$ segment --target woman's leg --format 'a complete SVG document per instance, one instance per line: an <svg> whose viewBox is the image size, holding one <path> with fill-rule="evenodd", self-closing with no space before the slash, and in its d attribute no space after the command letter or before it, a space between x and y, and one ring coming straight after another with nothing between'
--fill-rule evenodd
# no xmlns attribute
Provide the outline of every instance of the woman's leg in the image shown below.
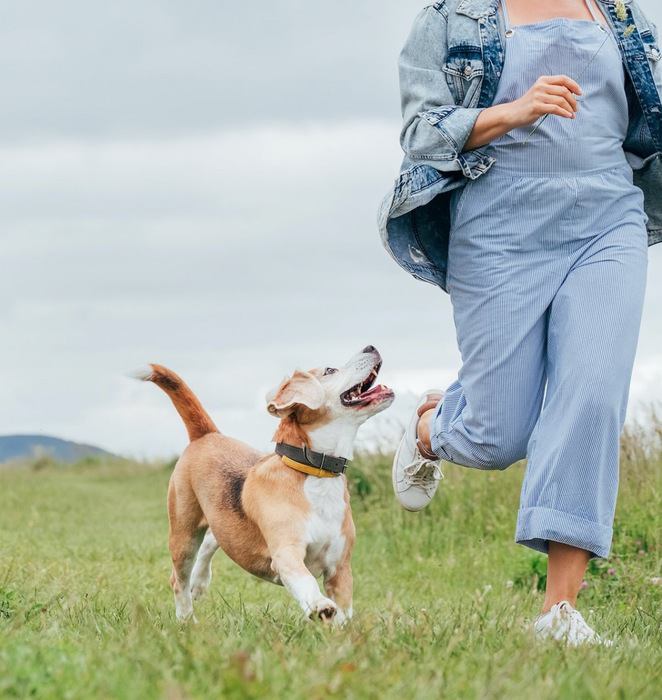
<svg viewBox="0 0 662 700"><path fill-rule="evenodd" d="M545 387L545 354L548 308L564 273L551 265L537 264L533 275L523 256L504 257L503 250L517 236L494 236L490 226L476 226L468 246L460 245L457 230L451 246L451 269L461 273L449 273L450 289L459 348L464 362L457 379L446 392L441 403L427 405L434 392L427 392L411 419L394 457L392 476L395 496L405 509L416 511L426 507L434 496L441 477L438 458L464 466L485 470L502 470L525 457L529 439L539 415Z"/></svg>
<svg viewBox="0 0 662 700"><path fill-rule="evenodd" d="M545 608L565 599L572 601L578 590L589 556L609 556L618 484L619 441L626 411L630 380L635 355L644 296L647 260L646 232L634 216L587 243L556 295L550 309L547 360L548 385L543 409L531 439L517 527L517 541L540 551L549 551L548 590Z"/></svg>
<svg viewBox="0 0 662 700"><path fill-rule="evenodd" d="M432 421L438 406L428 405L423 407L423 411L420 416L418 428L418 438L426 449L431 452L431 429Z"/></svg>
<svg viewBox="0 0 662 700"><path fill-rule="evenodd" d="M549 542L548 549L548 565L546 593L543 608L543 613L547 612L557 603L565 600L575 606L577 598L590 556L588 552L582 549L556 542Z"/></svg>
<svg viewBox="0 0 662 700"><path fill-rule="evenodd" d="M550 229L549 220L556 222L567 214L568 191L561 181L544 182L537 178L526 180L517 176L496 173L468 184L453 222L448 254L448 284L462 364L456 381L447 389L443 402L431 419L431 447L442 459L464 466L485 470L504 469L526 456L528 441L540 414L546 381L545 368L548 309L567 272L569 264L557 251L559 233ZM539 218L535 204L543 197L557 208L545 218Z"/></svg>
<svg viewBox="0 0 662 700"><path fill-rule="evenodd" d="M451 291L458 342L463 361L457 380L447 388L443 401L435 411L420 423L421 430L429 431L432 450L444 460L468 467L484 470L503 470L526 456L528 441L540 414L545 388L545 359L547 308L553 296L552 288L536 289L537 278L525 279L521 277L510 285L505 285L496 293L484 293L475 282L460 291L456 285Z"/></svg>

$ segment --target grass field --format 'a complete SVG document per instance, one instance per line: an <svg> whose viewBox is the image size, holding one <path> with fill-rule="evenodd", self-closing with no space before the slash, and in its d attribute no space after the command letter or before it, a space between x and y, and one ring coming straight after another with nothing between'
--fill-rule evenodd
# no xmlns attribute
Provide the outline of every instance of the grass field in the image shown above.
<svg viewBox="0 0 662 700"><path fill-rule="evenodd" d="M356 619L340 631L300 620L298 608L281 588L252 579L219 553L209 597L197 605L198 625L180 626L175 620L170 590L164 502L169 468L135 464L88 463L65 469L46 464L0 472L0 697L7 698L377 698L638 698L662 697L660 519L662 508L662 455L651 434L628 436L624 442L621 485L613 557L593 564L579 601L591 624L619 641L613 648L570 650L550 644L535 645L526 627L541 605L546 559L512 543L522 471L520 464L505 473L478 473L448 465L442 489L427 512L415 515L402 512L391 498L387 458L360 459L352 475L353 507L359 536L354 558Z"/></svg>

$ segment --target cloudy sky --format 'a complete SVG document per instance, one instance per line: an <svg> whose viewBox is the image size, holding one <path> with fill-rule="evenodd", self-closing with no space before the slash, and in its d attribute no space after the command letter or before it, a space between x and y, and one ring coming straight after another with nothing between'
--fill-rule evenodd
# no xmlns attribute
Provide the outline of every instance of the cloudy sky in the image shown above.
<svg viewBox="0 0 662 700"><path fill-rule="evenodd" d="M223 431L266 448L275 425L264 409L264 393L293 368L339 363L367 343L375 344L386 358L382 378L401 394L393 409L364 434L364 440L387 431L406 414L413 392L452 381L459 363L448 296L402 273L382 249L375 226L376 207L400 166L397 55L416 13L423 4L420 0L240 3L221 0L113 2L23 0L4 4L0 29L0 89L4 99L0 117L0 379L4 399L0 404L0 434L41 432L96 444L138 458L175 454L185 445L185 432L167 399L154 387L131 382L123 374L149 361L167 363L193 385ZM662 246L651 249L648 296L633 387L633 407L662 398ZM661 26L662 12L655 0L643 0L643 5Z"/></svg>

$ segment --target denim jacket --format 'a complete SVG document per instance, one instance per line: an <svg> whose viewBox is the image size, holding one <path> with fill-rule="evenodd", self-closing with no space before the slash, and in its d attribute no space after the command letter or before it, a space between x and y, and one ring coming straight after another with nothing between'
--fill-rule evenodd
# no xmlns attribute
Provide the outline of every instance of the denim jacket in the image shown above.
<svg viewBox="0 0 662 700"><path fill-rule="evenodd" d="M423 9L417 18L400 57L400 76L404 125L400 137L405 156L399 177L383 202L379 214L379 227L384 245L398 263L415 277L446 289L447 258L450 229L450 194L452 190L487 174L495 159L482 149L463 150L481 110L492 105L503 66L505 41L503 21L498 0L442 0ZM597 0L618 42L623 58L629 107L629 126L624 146L626 157L633 170L634 182L644 193L649 245L662 241L662 66L657 30L633 0L624 0L627 18L614 0Z"/></svg>

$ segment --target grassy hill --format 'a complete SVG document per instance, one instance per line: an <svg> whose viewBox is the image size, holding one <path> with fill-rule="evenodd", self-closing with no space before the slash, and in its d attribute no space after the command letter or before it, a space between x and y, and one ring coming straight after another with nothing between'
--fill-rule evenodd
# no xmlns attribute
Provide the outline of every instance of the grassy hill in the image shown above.
<svg viewBox="0 0 662 700"><path fill-rule="evenodd" d="M446 479L430 509L417 515L399 510L391 497L388 458L363 458L352 469L353 508L359 536L354 561L356 618L346 629L334 630L300 620L298 608L281 588L250 578L222 554L216 555L211 594L197 605L198 625L180 626L175 620L170 588L165 499L169 468L107 462L61 470L3 470L0 484L0 698L282 698L295 699L340 698L573 698L659 698L662 597L660 551L662 499L662 454L650 436L628 436L623 443L622 481L612 559L593 563L579 603L592 625L619 641L613 648L570 650L550 644L535 645L526 627L541 605L546 559L512 542L523 468L518 464L505 473L481 473L446 464Z"/></svg>
<svg viewBox="0 0 662 700"><path fill-rule="evenodd" d="M8 436L0 436L0 464L11 461L46 457L62 463L73 463L88 457L114 457L110 453L100 448L89 445L77 443L49 436L37 435L10 435Z"/></svg>

